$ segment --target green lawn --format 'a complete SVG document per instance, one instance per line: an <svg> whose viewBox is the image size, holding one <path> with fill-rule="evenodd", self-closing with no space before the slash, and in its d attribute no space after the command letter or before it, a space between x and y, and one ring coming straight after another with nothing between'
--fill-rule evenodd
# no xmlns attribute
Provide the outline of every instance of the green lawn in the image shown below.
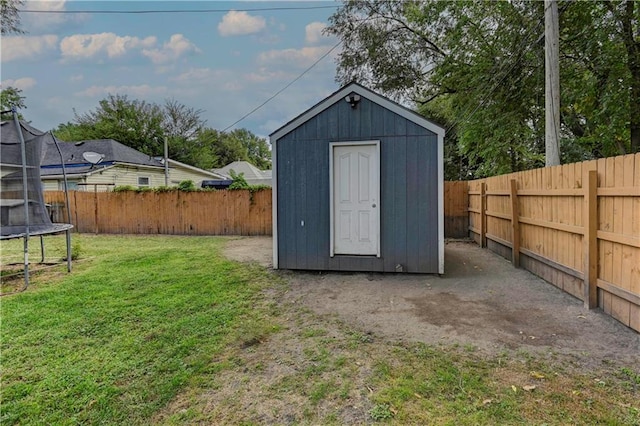
<svg viewBox="0 0 640 426"><path fill-rule="evenodd" d="M212 237L73 236L80 258L69 275L62 265L34 274L27 292L1 297L1 387L0 424L49 425L102 424L361 424L365 423L416 424L585 424L640 425L640 366L603 363L601 369L580 370L567 358L514 351L488 356L471 346L431 345L394 342L368 334L331 316L323 317L281 297L289 288L281 277L260 267L224 260L221 250L226 240ZM2 263L20 260L21 241L2 242ZM49 258L64 255L64 236L47 239ZM3 292L19 285L19 281L2 283Z"/></svg>
<svg viewBox="0 0 640 426"><path fill-rule="evenodd" d="M22 294L5 297L1 300L2 362L2 389L1 424L114 424L145 424L152 415L174 397L182 388L220 368L212 359L237 331L241 318L246 317L260 289L269 279L268 273L261 269L227 261L220 254L221 239L201 237L95 237L74 235L86 260L78 262L72 274L56 273L32 277L33 285ZM3 258L8 257L15 248L3 242ZM63 241L56 238L53 251L62 254Z"/></svg>

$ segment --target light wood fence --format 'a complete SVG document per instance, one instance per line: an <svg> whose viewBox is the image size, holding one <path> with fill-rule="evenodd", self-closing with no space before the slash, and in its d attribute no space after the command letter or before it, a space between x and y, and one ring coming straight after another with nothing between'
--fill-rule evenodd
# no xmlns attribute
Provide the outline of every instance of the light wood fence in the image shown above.
<svg viewBox="0 0 640 426"><path fill-rule="evenodd" d="M70 191L70 204L73 224L77 232L114 234L164 234L187 235L271 235L272 223L271 190L262 190L252 193L246 189L232 191L188 192L175 191L169 192L94 192ZM64 192L46 192L44 201L51 204L55 222L66 222L66 211L64 205Z"/></svg>
<svg viewBox="0 0 640 426"><path fill-rule="evenodd" d="M76 232L101 233L207 235L272 235L272 208L271 189L265 189L251 194L247 191L173 192L160 193L150 192L94 192L70 191L72 219ZM467 182L445 182L445 236L453 238L466 237L468 232L467 195ZM53 218L55 222L67 222L64 192L46 191L44 200L52 206Z"/></svg>
<svg viewBox="0 0 640 426"><path fill-rule="evenodd" d="M583 301L587 308L598 307L632 329L640 331L640 154L628 155L521 172L469 182L469 231L478 244L511 259L515 266L523 267Z"/></svg>

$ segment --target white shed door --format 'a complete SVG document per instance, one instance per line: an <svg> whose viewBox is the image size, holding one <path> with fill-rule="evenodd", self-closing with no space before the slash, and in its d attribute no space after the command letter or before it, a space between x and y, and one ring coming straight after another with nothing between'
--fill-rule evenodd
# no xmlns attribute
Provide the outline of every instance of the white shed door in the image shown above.
<svg viewBox="0 0 640 426"><path fill-rule="evenodd" d="M356 145L333 145L333 234L333 254L368 255L379 255L379 191L379 169L378 148L376 144L360 144Z"/></svg>

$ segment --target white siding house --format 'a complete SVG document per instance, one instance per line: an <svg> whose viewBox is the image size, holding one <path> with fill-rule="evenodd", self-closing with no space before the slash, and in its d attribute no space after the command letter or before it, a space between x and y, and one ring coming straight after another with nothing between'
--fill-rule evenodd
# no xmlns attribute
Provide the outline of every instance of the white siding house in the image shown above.
<svg viewBox="0 0 640 426"><path fill-rule="evenodd" d="M111 139L85 141L76 143L60 142L60 147L63 154L69 189L83 191L107 191L119 186L147 187L151 188L165 186L165 170L163 159L149 156ZM169 159L168 176L168 186L177 186L181 181L189 180L193 181L196 187L200 187L202 180L224 179L220 174L202 169ZM52 147L48 147L41 164L41 174L44 190L64 190L63 175L59 153Z"/></svg>

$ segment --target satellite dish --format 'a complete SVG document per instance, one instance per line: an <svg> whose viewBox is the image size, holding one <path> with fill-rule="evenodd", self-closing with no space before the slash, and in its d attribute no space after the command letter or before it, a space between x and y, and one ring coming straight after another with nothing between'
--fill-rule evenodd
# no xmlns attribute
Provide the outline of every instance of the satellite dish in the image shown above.
<svg viewBox="0 0 640 426"><path fill-rule="evenodd" d="M83 152L82 157L88 162L94 165L100 163L103 159L105 157L101 154L95 152L87 151L88 152Z"/></svg>

